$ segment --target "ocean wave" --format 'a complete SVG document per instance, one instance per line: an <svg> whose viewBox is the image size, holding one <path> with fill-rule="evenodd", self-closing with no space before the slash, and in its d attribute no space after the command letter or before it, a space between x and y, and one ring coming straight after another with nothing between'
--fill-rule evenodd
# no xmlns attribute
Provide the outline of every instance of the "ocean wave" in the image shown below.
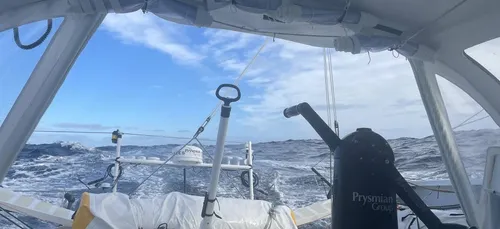
<svg viewBox="0 0 500 229"><path fill-rule="evenodd" d="M3 185L12 189L24 192L28 195L34 195L55 204L60 203L64 191L69 191L78 197L87 188L75 178L79 178L87 182L102 177L111 161L102 159L112 159L115 155L116 146L87 147L75 142L56 142L50 144L26 145L9 171ZM329 175L329 150L322 140L293 140L258 143L253 143L254 155L254 168L260 179L259 188L268 194L266 195L256 191L256 198L288 205L293 208L301 207L326 198L327 189L311 170L313 166L328 179ZM395 153L395 164L405 177L410 180L448 179L443 161L434 137L429 136L424 138L400 138L388 140ZM487 147L500 145L500 131L495 130L458 131L455 136L468 173L473 178L481 178L484 166ZM131 196L146 198L174 191L183 191L183 169L162 168L134 192ZM129 193L136 189L140 182L153 172L157 167L125 165L123 176L118 185L119 191ZM248 195L248 189L242 185L239 179L240 172L222 172L219 196L240 198ZM172 154L172 149L179 145L137 146L124 145L121 150L123 156L153 156L165 158ZM207 189L210 177L210 169L197 169L187 169L187 180L186 189L189 194L202 195ZM244 145L226 145L225 154L245 157ZM324 228L328 223L327 219L300 228ZM206 145L205 157L210 158L215 148L211 145ZM36 228L52 228L43 223L38 223ZM0 220L0 226L5 229L8 224ZM31 222L38 222L29 217L24 218Z"/></svg>

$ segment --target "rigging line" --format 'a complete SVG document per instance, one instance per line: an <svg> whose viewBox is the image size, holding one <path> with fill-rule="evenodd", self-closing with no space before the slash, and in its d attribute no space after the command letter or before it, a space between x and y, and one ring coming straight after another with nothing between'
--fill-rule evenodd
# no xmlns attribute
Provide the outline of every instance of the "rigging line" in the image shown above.
<svg viewBox="0 0 500 229"><path fill-rule="evenodd" d="M15 221L9 218L3 214L2 214L0 210L0 216L1 216L7 220L11 223L19 228L24 229L24 227L23 227L15 222Z"/></svg>
<svg viewBox="0 0 500 229"><path fill-rule="evenodd" d="M24 165L30 165L28 166L37 165L51 164L62 165L95 165L95 162L80 162L62 161L35 161L37 162L27 163L21 163ZM114 158L110 158L110 160L115 158L113 157Z"/></svg>
<svg viewBox="0 0 500 229"><path fill-rule="evenodd" d="M61 130L36 130L33 132L44 133L65 133L86 134L108 134L111 132L101 131L81 131ZM154 137L173 139L190 140L193 138L189 137L180 137L176 136L160 135L149 134L135 133L125 132L122 134L127 135L133 136ZM202 141L207 141L216 142L216 139L202 138L198 139ZM239 141L225 141L231 143L243 144L245 142Z"/></svg>
<svg viewBox="0 0 500 229"><path fill-rule="evenodd" d="M452 7L446 11L438 17L424 26L406 39L405 39L399 47L406 45L406 43L427 29L433 24L440 20L453 11L469 0L462 0L462 1L456 4Z"/></svg>
<svg viewBox="0 0 500 229"><path fill-rule="evenodd" d="M474 123L475 122L485 119L491 117L489 115L473 120L462 125L463 126Z"/></svg>
<svg viewBox="0 0 500 229"><path fill-rule="evenodd" d="M335 87L333 73L332 50L327 48L328 52L329 67L330 73L330 88L332 97L333 113L334 122L336 122L337 122L337 111L336 104ZM335 123L334 124L335 128L337 128L335 125ZM337 129L337 134L339 134L338 131Z"/></svg>
<svg viewBox="0 0 500 229"><path fill-rule="evenodd" d="M212 156L204 146L197 138L196 140L200 145L200 146L204 152L206 152L210 159L213 161L214 159Z"/></svg>
<svg viewBox="0 0 500 229"><path fill-rule="evenodd" d="M452 128L454 129L462 126L466 124L469 120L473 118L479 114L483 111L484 111L484 108L482 109L471 116L463 121L463 122L458 125Z"/></svg>
<svg viewBox="0 0 500 229"><path fill-rule="evenodd" d="M325 90L326 99L327 117L328 126L331 128L331 116L330 101L330 97L328 83L328 74L327 59L326 48L323 48L324 69Z"/></svg>
<svg viewBox="0 0 500 229"><path fill-rule="evenodd" d="M333 178L333 151L330 151L329 156L329 175L330 183L332 184L334 183Z"/></svg>
<svg viewBox="0 0 500 229"><path fill-rule="evenodd" d="M232 179L229 175L229 172L225 171L227 172L225 173L227 178L228 178L231 185L236 189L239 194L243 199L247 199L242 193L240 189L235 185L234 180L234 176ZM252 184L251 184L249 185L254 185Z"/></svg>
<svg viewBox="0 0 500 229"><path fill-rule="evenodd" d="M34 190L20 189L12 189L11 191L15 192L30 193L57 193L74 192L81 191L81 189L74 189L69 190L59 189L47 190L43 189L39 190L32 189Z"/></svg>
<svg viewBox="0 0 500 229"><path fill-rule="evenodd" d="M257 52L250 61L245 67L238 77L234 82L234 85L238 86L239 82L242 78L251 65L252 65L258 56L266 45L270 39L269 37L264 40L264 41L260 48L259 48ZM217 110L222 106L223 102L224 101L219 101L219 102L214 108L209 115L200 126L194 135L193 138L197 138L199 134L201 134L206 126L214 116ZM225 96L227 93L226 91Z"/></svg>
<svg viewBox="0 0 500 229"><path fill-rule="evenodd" d="M333 155L333 153L329 150L328 149L329 154L325 154L322 158L321 160L320 160L311 167L314 168L320 163L326 159L327 157L327 156L331 155L329 156ZM332 169L333 165L331 163L332 158L330 157L330 164L329 169L330 173L332 176L333 178ZM333 179L330 182L331 184ZM319 174L319 171L318 172Z"/></svg>
<svg viewBox="0 0 500 229"><path fill-rule="evenodd" d="M212 159L213 162L214 158L208 153L208 151L200 141L196 138L193 139L195 140L199 143L201 148L202 148L202 151L207 152L208 156ZM222 186L218 186L221 188L226 192L229 192ZM201 169L200 172L197 173L198 176L201 172ZM243 198L245 198L244 195ZM194 167L193 170L194 172ZM234 185L233 182L232 184ZM225 172L227 172L226 170ZM241 196L241 193L240 194Z"/></svg>
<svg viewBox="0 0 500 229"><path fill-rule="evenodd" d="M110 132L98 131L79 131L61 130L36 130L33 132L44 133L73 133L90 134L110 134Z"/></svg>
<svg viewBox="0 0 500 229"><path fill-rule="evenodd" d="M444 190L439 188L439 185L438 188L433 188L420 185L414 184L416 183L408 182L408 184L413 185L415 187L417 187L431 191L446 193L455 193L455 191L451 190ZM431 193L433 192L429 193L429 196Z"/></svg>
<svg viewBox="0 0 500 229"><path fill-rule="evenodd" d="M322 182L321 185L320 184L318 181L318 179L316 175L315 174L314 178L317 186L320 186L322 187L325 193L326 196L328 194L326 189L325 186L325 184L324 186Z"/></svg>
<svg viewBox="0 0 500 229"><path fill-rule="evenodd" d="M157 168L149 175L135 187L132 191L128 193L129 196L134 193L134 192L138 190L139 187L143 184L165 165L168 162L175 156L184 148L195 139L193 138L185 144L180 148L171 156L163 163Z"/></svg>
<svg viewBox="0 0 500 229"><path fill-rule="evenodd" d="M333 70L331 55L331 50L327 49L328 56L327 61L328 59L328 67L329 73L330 87L329 89L332 96L332 102L333 104L328 107L328 109L332 109L333 107L334 119L333 128L335 133L338 135L338 125L336 111L335 91L334 91ZM329 156L329 175L330 183L333 183L333 170L332 172L333 166L333 153L334 152L330 151ZM329 107L331 106L332 108ZM331 119L330 122L331 124Z"/></svg>
<svg viewBox="0 0 500 229"><path fill-rule="evenodd" d="M177 139L188 140L192 138L188 137L183 137L171 136L161 135L147 134L131 133L125 132L122 134L127 135L134 136L151 137L159 137L166 138ZM207 139L205 140L216 141L212 139L211 139Z"/></svg>
<svg viewBox="0 0 500 229"><path fill-rule="evenodd" d="M27 224L11 213L7 210L1 207L0 208L0 212L4 212L10 216L11 217L15 219L25 226L30 229L34 229L32 227ZM0 216L4 217L6 219L13 224L22 229L25 228L15 222L11 219L4 215L5 214L0 213Z"/></svg>
<svg viewBox="0 0 500 229"><path fill-rule="evenodd" d="M231 184L245 200L246 198L239 189L234 183L234 179L231 179L229 175L229 172L225 170L222 170L226 175L228 179L229 179ZM207 152L207 153L212 160L213 162L214 158L209 154L208 153L208 152L202 143L198 141L199 144L203 151ZM251 185L253 185L252 183Z"/></svg>
<svg viewBox="0 0 500 229"><path fill-rule="evenodd" d="M307 34L287 33L278 32L260 31L255 29L251 29L241 26L234 25L216 20L213 20L213 22L230 27L241 30L253 33L257 33L257 34L273 36L278 35L292 36L307 37L311 37L330 38L337 38L342 36L326 35L317 35Z"/></svg>
<svg viewBox="0 0 500 229"><path fill-rule="evenodd" d="M201 124L199 128L191 139L182 147L162 164L137 186L133 191L129 193L129 195L134 192L146 181L162 167L169 161L182 149L190 143L195 139L199 140L197 139L198 135L202 133L205 127L210 121L211 119L215 114L218 109L223 103L223 101L220 101L217 106L213 109L208 118ZM243 70L233 84L237 85L248 69L253 63L257 57L266 45L269 40L267 37L257 52L246 67ZM203 146L202 143L201 146Z"/></svg>
<svg viewBox="0 0 500 229"><path fill-rule="evenodd" d="M323 157L323 158L317 162L317 163L312 166L312 167L316 167L316 166L327 158L326 156L328 156L326 155L324 156Z"/></svg>
<svg viewBox="0 0 500 229"><path fill-rule="evenodd" d="M327 50L325 47L323 50L324 67L325 87L326 97L327 119L328 125L331 129L332 128L331 115L331 111L330 94L329 82L329 76L328 78L329 73L329 69L327 55ZM331 165L331 156L330 158L330 165L329 169L330 175L330 183L332 178L331 171L332 166ZM331 154L332 154L331 150L330 153Z"/></svg>
<svg viewBox="0 0 500 229"><path fill-rule="evenodd" d="M125 135L137 136L152 137L158 137L162 138L175 139L190 140L193 138L191 137L182 137L163 135L157 135L147 134L129 133L122 133ZM214 142L218 141L216 139L202 138L196 138L196 140L201 141L207 141ZM246 142L238 141L229 141L229 140L225 142L232 143L243 144Z"/></svg>

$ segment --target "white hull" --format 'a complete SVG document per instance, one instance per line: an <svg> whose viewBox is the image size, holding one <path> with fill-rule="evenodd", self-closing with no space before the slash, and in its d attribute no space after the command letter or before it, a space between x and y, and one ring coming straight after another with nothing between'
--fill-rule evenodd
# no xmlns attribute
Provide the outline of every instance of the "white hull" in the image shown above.
<svg viewBox="0 0 500 229"><path fill-rule="evenodd" d="M72 226L72 221L71 217L74 212L70 210L45 202L35 198L23 195L19 193L14 192L4 188L0 188L0 207L6 210L16 212L27 215L46 221L58 224L65 226Z"/></svg>
<svg viewBox="0 0 500 229"><path fill-rule="evenodd" d="M456 209L460 208L460 203L455 191L452 185L450 180L430 180L428 181L410 181L410 186L412 186L415 191L429 208L441 210ZM471 180L473 191L478 201L481 194L482 186L482 180Z"/></svg>

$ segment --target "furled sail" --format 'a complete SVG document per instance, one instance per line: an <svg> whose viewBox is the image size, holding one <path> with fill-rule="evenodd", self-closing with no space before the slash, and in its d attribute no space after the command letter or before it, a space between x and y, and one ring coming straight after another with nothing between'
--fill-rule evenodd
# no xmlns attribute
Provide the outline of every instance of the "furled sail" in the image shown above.
<svg viewBox="0 0 500 229"><path fill-rule="evenodd" d="M172 228L198 229L202 220L201 211L203 204L203 197L184 194L177 192L173 192L166 195L148 199L129 199L129 196L121 193L94 194L84 193L81 199L80 206L75 215L72 228L82 228L119 229L133 228L154 229L163 227ZM225 229L280 229L285 228L290 229L297 228L292 210L284 205L276 205L267 201L226 198L218 198L214 214L214 228Z"/></svg>

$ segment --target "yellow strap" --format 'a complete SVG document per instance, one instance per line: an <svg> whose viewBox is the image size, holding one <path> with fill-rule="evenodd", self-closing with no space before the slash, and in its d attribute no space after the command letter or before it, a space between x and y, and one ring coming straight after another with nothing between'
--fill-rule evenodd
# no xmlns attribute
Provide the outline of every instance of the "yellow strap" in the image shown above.
<svg viewBox="0 0 500 229"><path fill-rule="evenodd" d="M90 223L94 218L94 217L90 210L90 198L89 193L85 192L82 195L80 205L77 211L73 220L72 229L85 229Z"/></svg>
<svg viewBox="0 0 500 229"><path fill-rule="evenodd" d="M291 217L295 225L297 225L296 221L296 217L294 212L293 211L292 209L291 212Z"/></svg>

